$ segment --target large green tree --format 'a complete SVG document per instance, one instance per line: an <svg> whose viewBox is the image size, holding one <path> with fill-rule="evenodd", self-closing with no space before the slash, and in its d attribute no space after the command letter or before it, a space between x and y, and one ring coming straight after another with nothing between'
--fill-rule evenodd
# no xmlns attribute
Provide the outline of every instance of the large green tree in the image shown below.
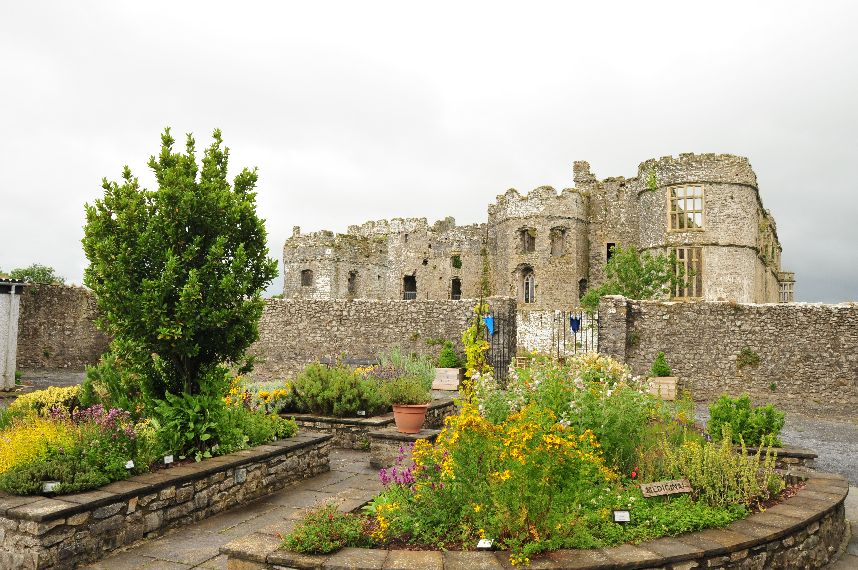
<svg viewBox="0 0 858 570"><path fill-rule="evenodd" d="M676 286L685 282L681 266L677 264L675 254L668 255L645 252L641 253L633 246L624 248L620 245L612 246L612 254L605 267L605 281L601 286L589 290L581 300L581 305L589 311L593 312L598 309L599 297L606 295L622 295L631 299L642 300L669 296Z"/></svg>
<svg viewBox="0 0 858 570"><path fill-rule="evenodd" d="M258 337L258 322L264 305L260 294L277 273L276 261L268 258L264 221L257 216L255 200L256 170L243 169L230 184L227 175L229 149L222 146L221 131L214 130L212 143L203 154L201 168L196 162L194 138L188 134L184 153L173 151L174 139L167 128L162 135L160 155L148 159L158 184L157 190L144 190L126 165L120 182L103 180L104 196L86 207L84 250L90 263L84 274L84 283L96 293L103 328L114 337L116 345L133 354L132 361L144 380L143 390L151 397L163 399L165 392L195 394L222 384L224 364L244 364L247 347Z"/></svg>

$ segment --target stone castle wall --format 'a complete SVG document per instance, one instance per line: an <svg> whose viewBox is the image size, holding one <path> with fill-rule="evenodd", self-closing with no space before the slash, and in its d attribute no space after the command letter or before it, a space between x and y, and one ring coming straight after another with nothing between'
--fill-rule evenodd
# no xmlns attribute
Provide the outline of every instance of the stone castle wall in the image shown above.
<svg viewBox="0 0 858 570"><path fill-rule="evenodd" d="M628 363L636 374L646 374L659 351L665 352L667 360L682 384L691 389L695 398L712 399L725 392L734 396L748 392L756 403L770 402L791 411L855 420L858 407L858 304L739 304L722 302L686 303L669 303L649 301L631 301L621 297L605 297L600 306L600 351ZM739 354L744 348L759 356L759 364L740 366Z"/></svg>
<svg viewBox="0 0 858 570"><path fill-rule="evenodd" d="M25 287L21 299L19 319L17 365L18 369L62 369L83 370L86 365L95 364L108 346L109 338L95 326L98 311L93 293L88 289L83 287L60 285L34 284Z"/></svg>
<svg viewBox="0 0 858 570"><path fill-rule="evenodd" d="M360 300L332 300L322 301L273 299L267 302L260 324L260 338L249 351L258 357L253 377L263 379L275 379L293 376L309 363L327 358L374 359L378 353L399 345L408 352L437 356L439 347L426 342L439 339L453 341L459 353L463 350L461 341L462 333L473 321L475 300L444 301ZM490 298L489 303L494 313L507 315L515 310L515 301L503 298Z"/></svg>
<svg viewBox="0 0 858 570"><path fill-rule="evenodd" d="M453 278L459 278L463 297L478 297L482 262L480 252L485 242L492 294L525 301L525 277L532 273L535 278L535 295L528 295L530 308L546 310L578 305L583 291L601 285L611 244L662 254L679 247L701 247L702 298L707 301L778 302L781 247L772 215L763 207L753 170L747 158L723 154L684 154L641 162L636 178L615 177L598 180L587 162L577 161L573 168L574 187L559 191L544 185L524 195L511 188L488 206L487 224L457 227L451 217L429 225L424 218L381 220L350 226L346 235L320 232L303 236L298 231L284 246L284 298L345 299L356 298L403 299L404 279L416 278L417 299L451 299ZM669 211L671 189L691 185L703 187L703 221L701 229L671 229ZM301 271L312 271L316 280L311 284L300 282ZM457 253L464 264L460 270L451 268L450 259Z"/></svg>

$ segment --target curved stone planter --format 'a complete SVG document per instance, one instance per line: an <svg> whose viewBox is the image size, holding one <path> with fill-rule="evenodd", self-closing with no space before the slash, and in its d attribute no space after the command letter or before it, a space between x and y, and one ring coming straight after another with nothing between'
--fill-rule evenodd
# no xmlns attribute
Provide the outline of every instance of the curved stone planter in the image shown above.
<svg viewBox="0 0 858 570"><path fill-rule="evenodd" d="M0 569L32 570L73 568L82 563L99 559L112 550L142 539L162 534L165 530L189 524L283 488L287 483L329 471L330 435L299 434L294 437L196 463L141 475L112 483L97 490L51 498L39 496L14 496L0 493Z"/></svg>
<svg viewBox="0 0 858 570"><path fill-rule="evenodd" d="M839 475L808 472L806 487L796 495L762 513L754 514L723 529L713 529L645 542L636 546L625 544L617 547L591 550L564 550L552 552L533 561L529 568L538 569L642 570L739 569L775 569L820 568L829 562L840 546L846 531L844 502L848 491L848 481ZM221 552L228 555L230 569L251 570L346 568L365 570L398 569L510 569L507 552L464 552L396 551L349 548L328 556L301 555L279 549L281 540L273 535L257 533L223 546Z"/></svg>
<svg viewBox="0 0 858 570"><path fill-rule="evenodd" d="M394 425L393 412L387 414L365 418L343 418L305 414L281 413L283 418L294 418L300 428L304 431L329 434L333 436L332 446L350 449L367 449L370 444L370 432L379 430ZM457 412L454 402L449 398L435 399L429 404L424 424L424 428L439 428L443 426L444 418Z"/></svg>

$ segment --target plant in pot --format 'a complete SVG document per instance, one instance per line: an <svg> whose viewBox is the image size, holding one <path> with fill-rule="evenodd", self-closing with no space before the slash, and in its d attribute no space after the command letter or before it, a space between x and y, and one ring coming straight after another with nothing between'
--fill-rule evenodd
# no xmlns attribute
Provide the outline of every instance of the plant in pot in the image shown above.
<svg viewBox="0 0 858 570"><path fill-rule="evenodd" d="M452 342L448 340L444 342L438 358L434 381L432 388L438 390L457 390L464 375L463 369L461 368L462 362L455 350Z"/></svg>
<svg viewBox="0 0 858 570"><path fill-rule="evenodd" d="M412 375L404 375L384 383L382 389L383 396L392 405L395 423L398 431L402 433L418 433L421 429L424 422L428 405L432 398L431 390L420 377Z"/></svg>
<svg viewBox="0 0 858 570"><path fill-rule="evenodd" d="M657 395L664 400L674 401L676 397L677 377L672 376L672 370L666 360L664 352L659 352L651 367L650 388L650 393Z"/></svg>

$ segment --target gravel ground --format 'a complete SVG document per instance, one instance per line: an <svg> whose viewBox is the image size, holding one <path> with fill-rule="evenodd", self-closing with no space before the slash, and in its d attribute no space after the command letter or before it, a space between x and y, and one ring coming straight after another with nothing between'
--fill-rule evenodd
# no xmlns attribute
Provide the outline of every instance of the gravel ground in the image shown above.
<svg viewBox="0 0 858 570"><path fill-rule="evenodd" d="M780 438L784 444L811 449L817 453L816 470L838 473L848 478L851 486L858 486L858 412L856 412L856 423L835 421L806 416L794 413L787 413L785 425ZM698 422L705 423L708 419L708 403L697 403L696 416Z"/></svg>

